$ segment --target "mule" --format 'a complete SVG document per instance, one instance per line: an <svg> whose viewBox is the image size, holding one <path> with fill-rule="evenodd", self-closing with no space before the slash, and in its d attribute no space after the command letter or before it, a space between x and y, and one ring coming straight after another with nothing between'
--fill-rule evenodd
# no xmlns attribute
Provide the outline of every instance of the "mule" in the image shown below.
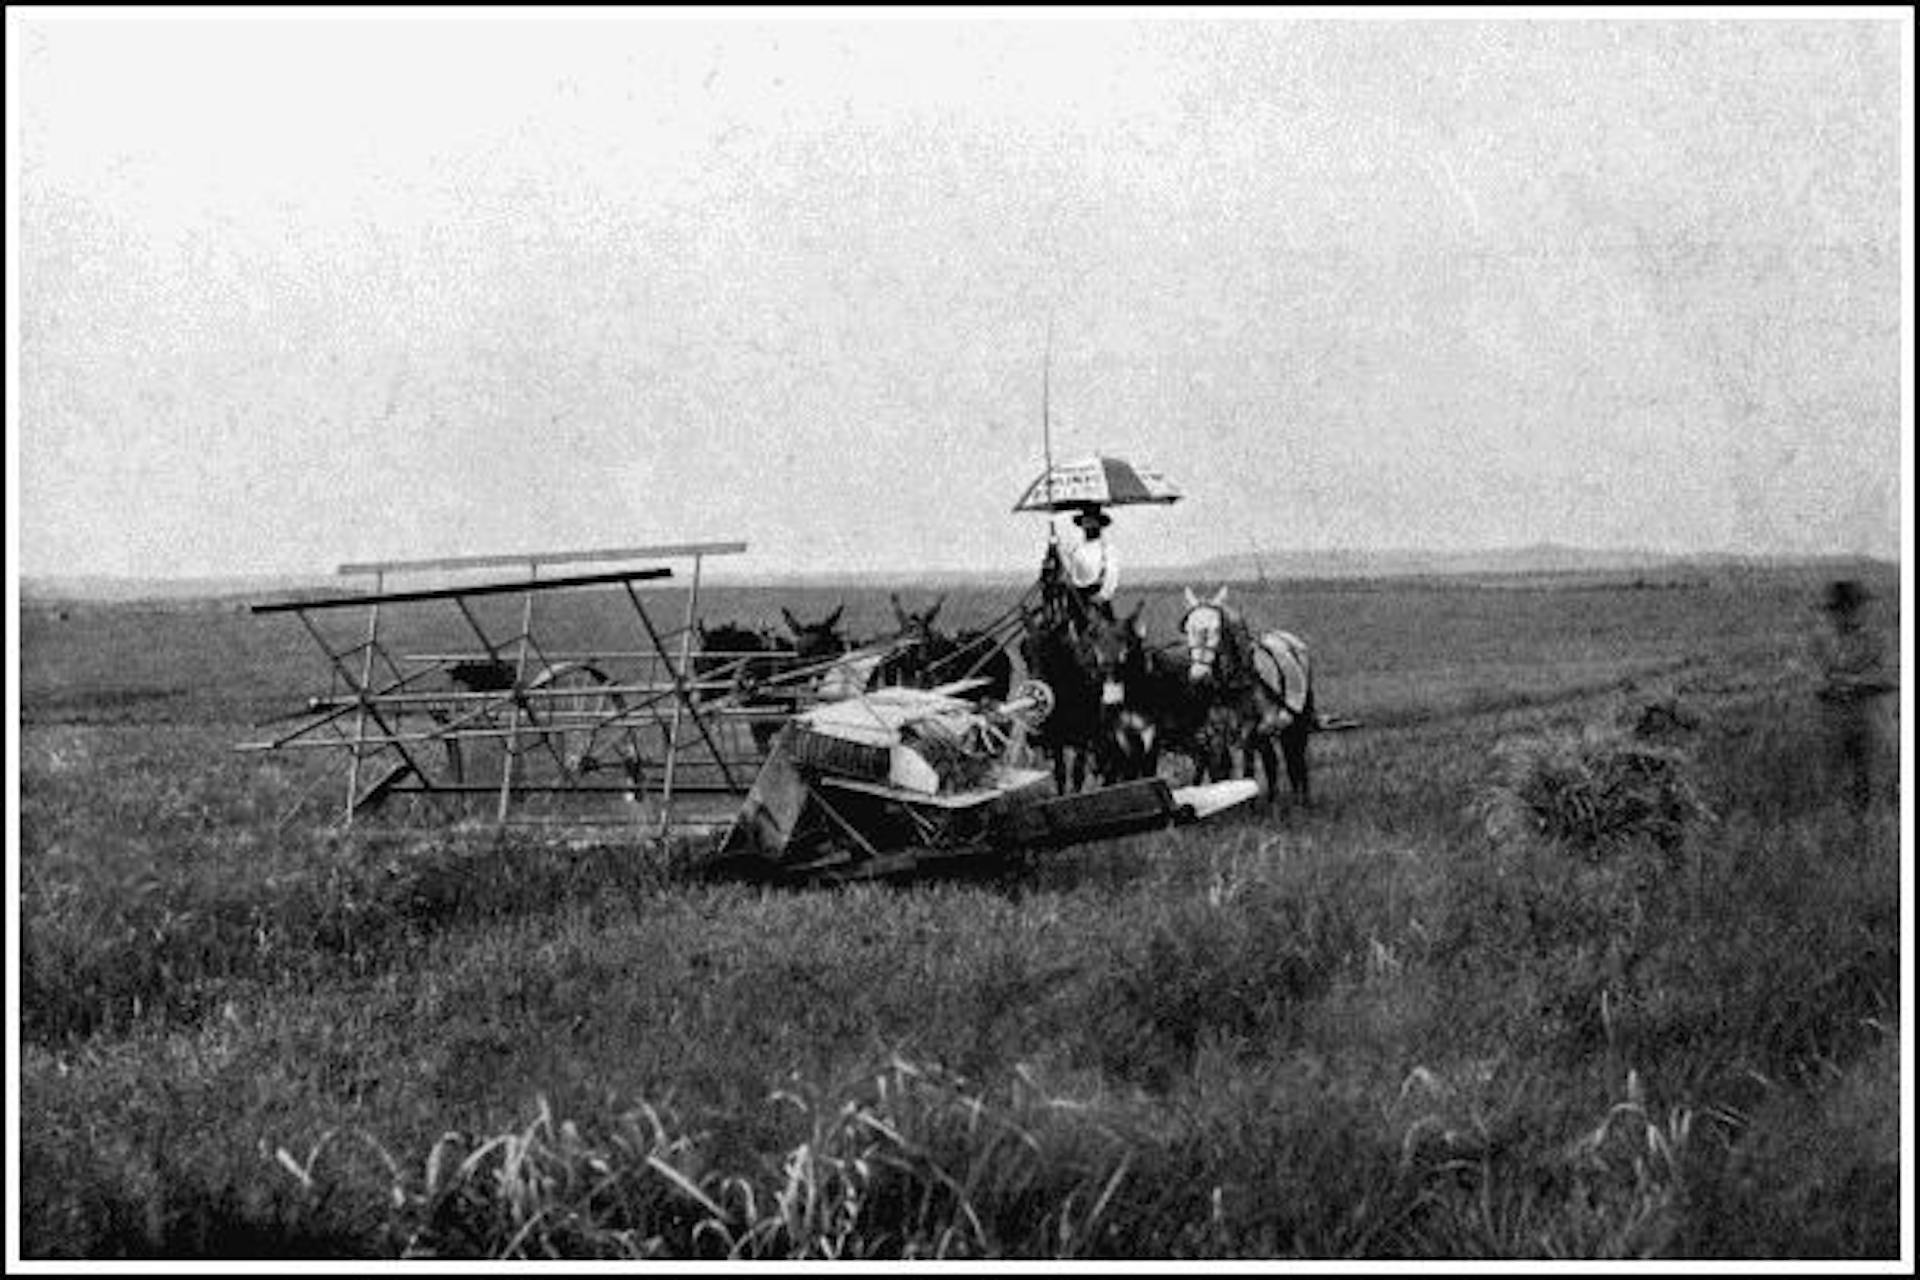
<svg viewBox="0 0 1920 1280"><path fill-rule="evenodd" d="M734 690L770 674L777 663L773 655L782 647L778 638L765 629L755 629L736 622L727 622L711 628L702 620L696 622L697 645L691 665L696 684L709 683L709 678L731 670ZM715 696L718 690L699 689L695 700L705 701Z"/></svg>
<svg viewBox="0 0 1920 1280"><path fill-rule="evenodd" d="M1102 732L1101 689L1091 651L1083 634L1065 622L1029 615L1018 647L1028 676L1046 683L1055 700L1050 715L1032 732L1029 743L1050 756L1056 791L1063 795L1085 789L1090 765L1097 771L1103 763L1100 743Z"/></svg>
<svg viewBox="0 0 1920 1280"><path fill-rule="evenodd" d="M837 657L854 654L860 647L838 627L845 608L843 603L818 622L803 623L783 606L780 612L792 638L794 653L789 670L817 669L817 675L807 683L811 694L819 700L836 701L855 696L867 689L879 659L870 655L846 656L844 661L832 661Z"/></svg>
<svg viewBox="0 0 1920 1280"><path fill-rule="evenodd" d="M1140 621L1144 600L1122 619L1106 620L1094 614L1088 621L1087 639L1102 695L1102 746L1108 777L1119 780L1157 776L1164 753L1177 753L1194 761L1195 783L1231 775L1230 764L1223 770L1213 744L1218 735L1209 733L1211 707L1207 689L1189 682L1185 662L1159 647L1149 647Z"/></svg>
<svg viewBox="0 0 1920 1280"><path fill-rule="evenodd" d="M798 665L806 665L834 655L846 653L855 647L838 626L845 609L843 603L817 622L802 622L784 605L781 609L781 615L790 635Z"/></svg>
<svg viewBox="0 0 1920 1280"><path fill-rule="evenodd" d="M897 686L928 688L965 679L982 678L986 684L967 693L969 698L1002 701L1009 695L1013 674L1013 660L1004 647L990 632L975 628L948 634L934 625L945 600L944 594L926 609L917 612L906 610L895 593L890 599L898 626L895 649L876 666L871 682L874 687Z"/></svg>
<svg viewBox="0 0 1920 1280"><path fill-rule="evenodd" d="M718 672L733 671L728 689L702 689L694 696L701 703L729 699L742 708L770 713L749 719L748 726L756 748L764 755L780 728L796 708L795 698L767 684L794 663L794 644L766 629L754 629L731 621L709 629L703 621L696 624L700 648L692 663L696 683L705 683Z"/></svg>
<svg viewBox="0 0 1920 1280"><path fill-rule="evenodd" d="M1155 776L1161 751L1160 716L1154 713L1167 692L1153 670L1138 622L1144 601L1124 618L1110 618L1096 612L1088 615L1084 630L1087 653L1100 693L1099 732L1096 741L1096 758L1100 773L1108 781L1122 781Z"/></svg>
<svg viewBox="0 0 1920 1280"><path fill-rule="evenodd" d="M1185 592L1186 611L1180 623L1189 654L1188 681L1208 695L1210 729L1219 736L1219 746L1205 767L1211 772L1231 763L1220 758L1238 744L1246 777L1253 777L1256 754L1264 767L1268 805L1277 804L1280 764L1274 748L1277 742L1293 798L1303 806L1311 805L1308 742L1317 724L1310 652L1305 642L1292 633L1275 629L1256 636L1249 622L1227 602L1225 586L1203 601L1189 587Z"/></svg>

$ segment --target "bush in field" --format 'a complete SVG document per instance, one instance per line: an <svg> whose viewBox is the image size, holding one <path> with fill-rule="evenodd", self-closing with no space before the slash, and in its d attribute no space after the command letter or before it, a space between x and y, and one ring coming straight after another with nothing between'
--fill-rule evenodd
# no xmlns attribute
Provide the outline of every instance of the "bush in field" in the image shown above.
<svg viewBox="0 0 1920 1280"><path fill-rule="evenodd" d="M1493 748L1494 772L1469 806L1483 824L1487 842L1463 851L1462 864L1443 892L1444 908L1432 955L1444 966L1463 966L1503 989L1514 1037L1578 1054L1589 1052L1612 1040L1617 1011L1641 988L1649 956L1666 944L1653 923L1677 891L1682 851L1691 832L1713 816L1695 787L1691 754L1672 742L1675 718L1653 717L1660 734L1637 732L1648 716L1629 726L1604 725L1502 740Z"/></svg>
<svg viewBox="0 0 1920 1280"><path fill-rule="evenodd" d="M1497 771L1473 804L1490 839L1466 850L1445 889L1431 955L1467 991L1502 991L1507 1031L1515 1040L1577 1056L1604 1050L1646 1068L1659 1061L1697 1079L1722 1073L1703 1062L1709 1045L1739 1043L1748 1068L1799 1081L1861 1039L1860 1019L1885 1016L1898 994L1897 865L1891 827L1864 826L1839 805L1803 803L1758 821L1743 801L1719 819L1700 797L1694 752L1622 728L1505 741L1497 750ZM1729 751L1718 732L1704 744L1720 808L1747 783L1720 757ZM1740 1069L1727 1072L1724 1087L1742 1091Z"/></svg>
<svg viewBox="0 0 1920 1280"><path fill-rule="evenodd" d="M1692 824L1712 816L1691 778L1691 759L1683 749L1653 740L1649 735L1612 728L1590 728L1578 734L1564 733L1504 740L1494 747L1495 773L1477 803L1488 834L1501 843L1537 836L1594 859L1637 844L1649 844L1668 854L1678 850Z"/></svg>

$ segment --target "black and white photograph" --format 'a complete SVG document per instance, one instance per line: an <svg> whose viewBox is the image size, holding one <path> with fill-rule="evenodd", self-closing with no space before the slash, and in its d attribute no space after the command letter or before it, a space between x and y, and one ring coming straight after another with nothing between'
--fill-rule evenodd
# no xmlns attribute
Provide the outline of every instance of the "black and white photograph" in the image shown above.
<svg viewBox="0 0 1920 1280"><path fill-rule="evenodd" d="M668 1270L1759 1270L1913 1273L1912 748L1914 14L1909 7L21 6L7 8L7 1264L9 1271L327 1271L645 1264Z"/></svg>

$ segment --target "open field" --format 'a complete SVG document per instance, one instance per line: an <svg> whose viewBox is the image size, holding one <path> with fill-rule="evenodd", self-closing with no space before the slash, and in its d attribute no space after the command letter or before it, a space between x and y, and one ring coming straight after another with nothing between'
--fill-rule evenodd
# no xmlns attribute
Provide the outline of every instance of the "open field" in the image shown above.
<svg viewBox="0 0 1920 1280"><path fill-rule="evenodd" d="M23 607L21 677L21 1251L25 1257L314 1257L1897 1258L1901 1243L1900 804L1891 725L1870 804L1856 811L1830 783L1807 652L1822 626L1817 575L1719 569L1708 574L1317 582L1233 587L1256 620L1313 641L1323 708L1366 725L1314 741L1316 805L1066 850L1017 878L781 892L694 880L678 855L614 836L585 848L514 834L348 841L324 827L338 809L335 762L240 755L230 748L325 684L298 624L209 605ZM717 588L702 593L708 622L820 616L843 599L856 637L891 629L885 592ZM555 646L605 644L621 602L583 597L542 628ZM1897 576L1866 569L1889 662L1899 653ZM1019 592L954 592L942 622L985 621ZM1145 588L1149 634L1167 639L1180 608L1179 583ZM1648 707L1673 713L1660 733L1634 737Z"/></svg>

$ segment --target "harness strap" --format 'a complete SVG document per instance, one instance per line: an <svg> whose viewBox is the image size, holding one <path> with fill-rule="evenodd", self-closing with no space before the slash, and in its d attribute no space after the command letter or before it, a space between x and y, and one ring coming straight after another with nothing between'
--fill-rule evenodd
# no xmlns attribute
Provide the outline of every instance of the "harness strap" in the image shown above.
<svg viewBox="0 0 1920 1280"><path fill-rule="evenodd" d="M1304 712L1310 676L1309 662L1304 644L1294 635L1281 631L1271 631L1261 636L1253 646L1253 667L1258 679L1271 695L1296 717Z"/></svg>

